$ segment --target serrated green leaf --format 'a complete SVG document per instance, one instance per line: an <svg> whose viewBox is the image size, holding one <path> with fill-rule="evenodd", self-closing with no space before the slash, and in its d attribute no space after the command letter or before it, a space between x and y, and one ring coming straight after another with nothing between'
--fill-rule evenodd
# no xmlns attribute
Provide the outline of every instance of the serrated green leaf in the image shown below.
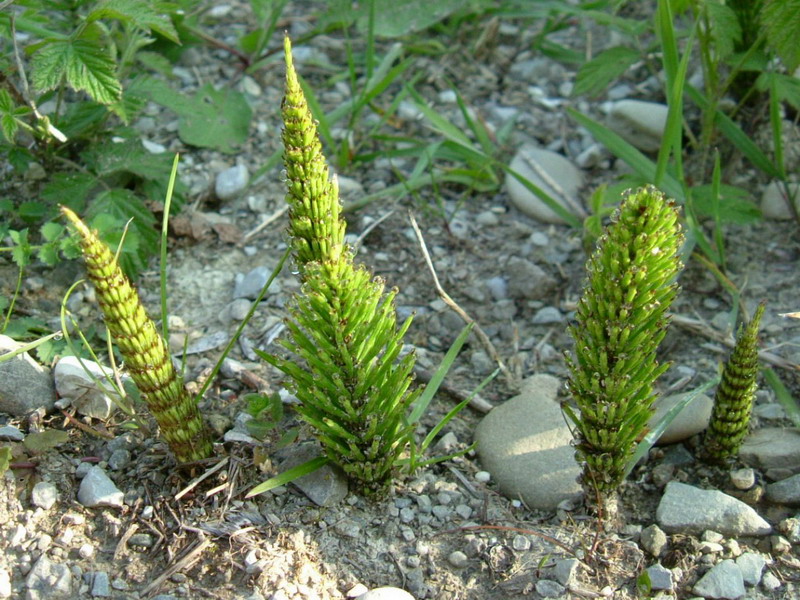
<svg viewBox="0 0 800 600"><path fill-rule="evenodd" d="M138 139L130 139L122 142L109 144L100 149L95 149L91 157L98 175L104 177L122 172L132 173L144 179L159 180L165 180L169 177L171 160L164 156L154 155L146 151Z"/></svg>
<svg viewBox="0 0 800 600"><path fill-rule="evenodd" d="M59 262L58 251L58 245L55 243L49 243L40 246L37 253L38 258L46 265L50 266L54 266Z"/></svg>
<svg viewBox="0 0 800 600"><path fill-rule="evenodd" d="M26 448L32 452L39 454L63 444L69 440L69 433L59 430L50 429L45 431L29 434L26 436L23 442Z"/></svg>
<svg viewBox="0 0 800 600"><path fill-rule="evenodd" d="M732 54L736 43L741 40L742 32L736 13L728 6L716 0L706 0L704 5L708 13L709 20L711 25L711 31L716 49L718 59L724 59Z"/></svg>
<svg viewBox="0 0 800 600"><path fill-rule="evenodd" d="M793 72L800 64L800 45L797 41L800 37L800 0L766 0L761 12L762 24L766 32L768 45L773 48L780 57L789 72Z"/></svg>
<svg viewBox="0 0 800 600"><path fill-rule="evenodd" d="M53 206L63 204L77 212L83 212L91 192L98 184L97 177L87 173L58 173L53 175L43 189L40 195L45 202Z"/></svg>
<svg viewBox="0 0 800 600"><path fill-rule="evenodd" d="M41 228L40 232L43 237L46 241L54 241L62 235L65 231L65 227L58 223L54 222L45 223Z"/></svg>
<svg viewBox="0 0 800 600"><path fill-rule="evenodd" d="M786 74L771 72L765 72L760 74L756 82L756 87L761 91L768 91L774 86L778 101L785 101L792 105L795 109L800 110L800 79Z"/></svg>
<svg viewBox="0 0 800 600"><path fill-rule="evenodd" d="M596 96L603 92L609 84L620 76L635 62L640 59L640 53L634 49L624 46L617 46L602 52L582 66L577 75L573 95L581 95Z"/></svg>
<svg viewBox="0 0 800 600"><path fill-rule="evenodd" d="M91 11L87 17L87 21L91 22L105 18L117 19L123 22L132 24L143 29L155 31L176 44L180 43L179 37L170 19L159 12L161 3L144 0L105 0L97 5L95 9Z"/></svg>
<svg viewBox="0 0 800 600"><path fill-rule="evenodd" d="M47 207L44 203L37 201L27 201L20 203L18 209L18 214L20 218L27 222L34 222L38 221L44 217L47 211Z"/></svg>
<svg viewBox="0 0 800 600"><path fill-rule="evenodd" d="M12 251L12 260L21 268L23 268L29 264L30 260L31 250L30 243L28 239L28 228L19 231L11 230L8 232L14 244Z"/></svg>
<svg viewBox="0 0 800 600"><path fill-rule="evenodd" d="M173 65L168 58L161 54L156 52L145 51L141 51L136 54L136 60L141 64L147 68L157 72L168 78L174 77L172 71Z"/></svg>
<svg viewBox="0 0 800 600"><path fill-rule="evenodd" d="M116 63L105 48L97 41L86 39L70 39L66 40L52 40L32 56L32 80L36 88L40 91L54 90L60 87L64 81L73 89L86 91L92 99L102 104L111 104L121 97L122 90L121 85L116 76Z"/></svg>

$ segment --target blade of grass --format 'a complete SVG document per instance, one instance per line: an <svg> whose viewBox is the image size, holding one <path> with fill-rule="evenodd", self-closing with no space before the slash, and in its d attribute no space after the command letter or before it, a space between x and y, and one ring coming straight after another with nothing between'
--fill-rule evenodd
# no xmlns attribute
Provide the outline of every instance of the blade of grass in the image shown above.
<svg viewBox="0 0 800 600"><path fill-rule="evenodd" d="M726 270L726 261L724 241L722 233L722 218L720 202L721 174L721 166L719 152L715 149L715 159L714 168L712 174L712 188L711 190L713 215L715 224L714 231L714 239L720 268L724 273Z"/></svg>
<svg viewBox="0 0 800 600"><path fill-rule="evenodd" d="M165 198L161 232L160 248L159 269L161 312L161 321L162 337L165 341L169 340L168 319L167 286L167 241L170 210L176 178L180 154L176 153L174 158Z"/></svg>
<svg viewBox="0 0 800 600"><path fill-rule="evenodd" d="M251 489L244 498L250 498L291 482L299 478L309 474L321 468L331 461L326 457L321 456L301 464L265 481Z"/></svg>

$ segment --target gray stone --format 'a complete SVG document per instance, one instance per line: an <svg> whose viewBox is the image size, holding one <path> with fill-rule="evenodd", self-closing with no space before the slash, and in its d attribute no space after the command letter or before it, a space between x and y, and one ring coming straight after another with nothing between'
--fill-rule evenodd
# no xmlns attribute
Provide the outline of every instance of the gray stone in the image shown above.
<svg viewBox="0 0 800 600"><path fill-rule="evenodd" d="M494 300L501 300L508 297L508 283L504 277L500 276L496 276L486 280L486 286Z"/></svg>
<svg viewBox="0 0 800 600"><path fill-rule="evenodd" d="M107 380L115 381L112 369L100 365L96 362L72 356L67 356L59 360L54 369L54 378L56 390L61 398L69 399L77 412L88 417L106 420L112 415L116 407L113 398L119 398ZM92 376L96 379L97 383L93 380Z"/></svg>
<svg viewBox="0 0 800 600"><path fill-rule="evenodd" d="M553 571L555 576L559 583L568 588L571 588L577 585L578 581L578 574L582 564L577 558L568 558L556 560Z"/></svg>
<svg viewBox="0 0 800 600"><path fill-rule="evenodd" d="M272 269L266 266L260 266L254 268L246 274L237 274L233 295L234 299L247 298L245 299L255 300L270 277ZM275 279L270 286L270 292L280 291L277 279Z"/></svg>
<svg viewBox="0 0 800 600"><path fill-rule="evenodd" d="M734 600L745 595L745 589L741 571L733 560L727 559L717 564L702 577L695 585L692 591L697 594L706 598L723 599Z"/></svg>
<svg viewBox="0 0 800 600"><path fill-rule="evenodd" d="M731 483L738 489L745 490L752 488L756 481L756 475L754 469L750 468L745 468L739 469L730 472Z"/></svg>
<svg viewBox="0 0 800 600"><path fill-rule="evenodd" d="M565 587L558 582L546 579L541 579L536 582L535 587L537 593L543 597L548 598L557 598L562 596L566 591Z"/></svg>
<svg viewBox="0 0 800 600"><path fill-rule="evenodd" d="M44 553L32 567L26 578L27 593L26 600L52 600L69 598L73 595L72 575L67 565L53 562Z"/></svg>
<svg viewBox="0 0 800 600"><path fill-rule="evenodd" d="M465 568L468 564L468 558L464 552L458 550L451 552L448 556L448 561L453 567L458 568Z"/></svg>
<svg viewBox="0 0 800 600"><path fill-rule="evenodd" d="M709 529L731 536L744 535L764 536L771 532L771 527L753 508L734 498L716 490L704 490L671 480L667 485L656 512L656 518L661 528L668 532L699 533Z"/></svg>
<svg viewBox="0 0 800 600"><path fill-rule="evenodd" d="M373 589L357 597L356 600L414 600L414 597L406 591L399 588L391 587L383 587Z"/></svg>
<svg viewBox="0 0 800 600"><path fill-rule="evenodd" d="M16 427L8 425L0 427L0 440L19 442L23 440L26 436Z"/></svg>
<svg viewBox="0 0 800 600"><path fill-rule="evenodd" d="M754 417L765 420L779 421L785 419L787 415L783 407L777 403L766 403L764 404L759 404L753 407L752 413Z"/></svg>
<svg viewBox="0 0 800 600"><path fill-rule="evenodd" d="M800 506L800 473L783 480L768 485L766 489L766 496L769 501L790 506Z"/></svg>
<svg viewBox="0 0 800 600"><path fill-rule="evenodd" d="M771 469L775 468L788 469L793 473L800 473L800 430L793 428L760 428L746 437L739 451L739 458L746 464L750 466L765 469Z"/></svg>
<svg viewBox="0 0 800 600"><path fill-rule="evenodd" d="M668 110L667 105L645 101L625 99L614 103L608 116L607 126L634 146L646 152L654 152L659 150L665 129Z"/></svg>
<svg viewBox="0 0 800 600"><path fill-rule="evenodd" d="M41 481L34 486L31 493L31 500L32 504L45 510L49 510L58 500L58 492L56 486L50 482L45 481Z"/></svg>
<svg viewBox="0 0 800 600"><path fill-rule="evenodd" d="M791 211L784 186L780 181L773 181L764 188L761 200L761 209L763 217L775 220L790 220L794 218ZM788 188L789 194L793 200L796 210L800 210L800 184L796 183L789 183Z"/></svg>
<svg viewBox="0 0 800 600"><path fill-rule="evenodd" d="M340 502L346 497L348 490L347 480L341 470L336 466L329 463L309 474L290 482L299 489L313 502L319 506L331 506ZM285 471L309 461L321 455L320 450L313 444L302 444L290 447L288 457L281 462L281 470Z"/></svg>
<svg viewBox="0 0 800 600"><path fill-rule="evenodd" d="M124 448L118 448L112 452L108 460L108 466L111 470L118 471L126 467L130 463L131 457L130 451Z"/></svg>
<svg viewBox="0 0 800 600"><path fill-rule="evenodd" d="M669 543L666 534L657 525L653 524L642 530L640 537L640 546L657 559L664 551Z"/></svg>
<svg viewBox="0 0 800 600"><path fill-rule="evenodd" d="M763 571L766 565L766 559L761 555L754 552L745 552L736 558L736 564L742 575L743 581L746 585L757 586L761 580Z"/></svg>
<svg viewBox="0 0 800 600"><path fill-rule="evenodd" d="M0 598L11 598L12 590L10 572L5 568L0 567Z"/></svg>
<svg viewBox="0 0 800 600"><path fill-rule="evenodd" d="M534 324L555 324L564 322L564 317L560 311L556 307L548 306L537 311L531 321Z"/></svg>
<svg viewBox="0 0 800 600"><path fill-rule="evenodd" d="M102 570L94 573L92 581L91 595L94 597L108 597L111 595L110 582L108 574Z"/></svg>
<svg viewBox="0 0 800 600"><path fill-rule="evenodd" d="M48 411L52 410L55 402L55 395L52 381L48 369L38 364L27 352L23 352L10 359L0 363L0 411L18 417L25 416L41 407ZM15 351L23 345L4 335L0 335L0 355L7 354Z"/></svg>
<svg viewBox="0 0 800 600"><path fill-rule="evenodd" d="M699 394L683 408L667 427L658 440L659 445L673 444L684 440L702 431L708 426L713 406L713 400L704 394ZM671 396L659 397L654 404L654 413L649 422L650 429L663 419L667 412L682 400L688 394L676 394Z"/></svg>
<svg viewBox="0 0 800 600"><path fill-rule="evenodd" d="M580 202L578 193L583 184L583 176L581 171L562 155L527 144L519 150L510 163L510 168L541 189L570 212L581 218L585 213ZM505 183L512 205L527 215L543 222L561 224L565 221L513 176L507 173Z"/></svg>
<svg viewBox="0 0 800 600"><path fill-rule="evenodd" d="M478 452L484 468L491 473L503 494L512 499L521 499L531 508L554 511L561 501L581 495L582 490L577 481L580 469L574 459L571 433L564 420L557 397L561 382L550 375L536 375L524 381L520 394L492 410L476 428L475 437Z"/></svg>
<svg viewBox="0 0 800 600"><path fill-rule="evenodd" d="M124 495L116 486L113 482L99 466L93 466L82 480L78 493L78 501L83 505L90 508L106 506L113 507L122 507Z"/></svg>
<svg viewBox="0 0 800 600"><path fill-rule="evenodd" d="M505 275L508 282L508 293L511 298L532 300L549 298L557 284L556 280L541 268L529 260L517 257L511 257L505 267Z"/></svg>
<svg viewBox="0 0 800 600"><path fill-rule="evenodd" d="M224 201L232 199L236 197L246 188L249 181L249 173L246 166L242 165L237 165L219 173L216 178L215 185L215 191L217 198Z"/></svg>
<svg viewBox="0 0 800 600"><path fill-rule="evenodd" d="M671 571L660 564L654 564L646 569L650 579L652 590L661 590L672 591L673 587L673 575Z"/></svg>
<svg viewBox="0 0 800 600"><path fill-rule="evenodd" d="M775 592L780 588L782 584L778 578L771 572L767 571L763 576L761 582L762 587L766 590L771 592Z"/></svg>

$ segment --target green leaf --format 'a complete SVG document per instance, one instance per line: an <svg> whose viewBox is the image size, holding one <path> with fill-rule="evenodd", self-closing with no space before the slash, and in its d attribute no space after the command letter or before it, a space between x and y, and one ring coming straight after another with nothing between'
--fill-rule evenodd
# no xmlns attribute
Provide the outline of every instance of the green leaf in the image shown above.
<svg viewBox="0 0 800 600"><path fill-rule="evenodd" d="M41 192L41 197L44 201L52 206L63 204L77 212L83 212L92 189L98 185L97 177L87 173L58 173L52 176Z"/></svg>
<svg viewBox="0 0 800 600"><path fill-rule="evenodd" d="M102 104L111 104L121 97L122 90L121 85L116 76L116 63L105 48L97 41L85 39L53 40L39 50L32 58L32 80L38 91L46 91L59 88L64 81L74 89L86 91L92 99Z"/></svg>
<svg viewBox="0 0 800 600"><path fill-rule="evenodd" d="M27 222L36 222L43 218L47 212L47 208L44 203L37 201L25 201L20 204L18 208L18 214L20 218Z"/></svg>
<svg viewBox="0 0 800 600"><path fill-rule="evenodd" d="M760 221L761 217L761 212L757 205L751 200L749 192L745 189L729 185L720 185L720 194L719 199L721 207L718 213L714 210L714 198L712 186L708 184L692 188L692 194L694 201L693 205L699 216L714 218L718 216L720 223L743 225Z"/></svg>
<svg viewBox="0 0 800 600"><path fill-rule="evenodd" d="M800 110L800 79L786 74L771 72L765 72L760 74L756 82L756 87L761 91L768 91L774 88L778 101L785 101L792 105L795 109Z"/></svg>
<svg viewBox="0 0 800 600"><path fill-rule="evenodd" d="M21 124L25 123L23 118L32 112L27 106L19 107L15 105L8 91L4 88L0 88L0 128L2 128L3 134L7 141L13 144L17 132Z"/></svg>
<svg viewBox="0 0 800 600"><path fill-rule="evenodd" d="M23 442L24 446L32 452L39 454L63 444L69 440L69 433L59 430L49 429L44 431L27 435Z"/></svg>
<svg viewBox="0 0 800 600"><path fill-rule="evenodd" d="M19 231L11 230L8 233L14 244L12 251L12 260L22 269L30 263L31 247L28 238L28 228Z"/></svg>
<svg viewBox="0 0 800 600"><path fill-rule="evenodd" d="M708 13L714 43L716 47L716 52L718 60L724 59L732 54L734 49L734 45L741 40L742 32L736 13L728 6L716 0L706 0L704 5Z"/></svg>
<svg viewBox="0 0 800 600"><path fill-rule="evenodd" d="M171 161L168 157L161 155L155 155L146 151L138 139L129 139L122 142L107 144L101 148L96 148L92 153L84 155L94 163L95 170L99 176L105 177L122 172L131 173L145 179L164 181L169 177Z"/></svg>
<svg viewBox="0 0 800 600"><path fill-rule="evenodd" d="M321 468L330 462L327 457L318 457L290 469L279 475L271 478L254 487L247 493L246 498L250 498L291 482L301 477L311 473Z"/></svg>
<svg viewBox="0 0 800 600"><path fill-rule="evenodd" d="M767 382L774 391L778 401L784 409L787 415L796 427L800 427L800 405L772 368L765 368L762 371Z"/></svg>
<svg viewBox="0 0 800 600"><path fill-rule="evenodd" d="M578 72L573 92L573 96L586 95L593 97L602 93L609 84L620 76L634 63L640 59L640 53L631 47L617 46L604 51L583 65Z"/></svg>
<svg viewBox="0 0 800 600"><path fill-rule="evenodd" d="M63 234L65 230L64 226L58 223L54 222L45 223L41 228L40 232L43 238L47 241L54 241L58 238Z"/></svg>
<svg viewBox="0 0 800 600"><path fill-rule="evenodd" d="M105 18L117 19L123 22L132 24L142 29L155 31L176 44L180 43L179 37L171 21L158 11L163 3L144 0L105 0L87 15L87 21L92 22ZM165 5L163 13L168 10Z"/></svg>
<svg viewBox="0 0 800 600"><path fill-rule="evenodd" d="M800 45L797 41L800 37L800 0L766 0L761 12L762 24L766 32L768 43L778 54L789 72L793 72L800 64Z"/></svg>
<svg viewBox="0 0 800 600"><path fill-rule="evenodd" d="M224 152L234 152L236 146L245 142L248 136L252 110L241 93L231 89L216 90L211 84L206 84L192 97L181 96L164 83L151 78L142 87L154 101L174 111L180 116L178 134L185 143L201 147L214 148Z"/></svg>

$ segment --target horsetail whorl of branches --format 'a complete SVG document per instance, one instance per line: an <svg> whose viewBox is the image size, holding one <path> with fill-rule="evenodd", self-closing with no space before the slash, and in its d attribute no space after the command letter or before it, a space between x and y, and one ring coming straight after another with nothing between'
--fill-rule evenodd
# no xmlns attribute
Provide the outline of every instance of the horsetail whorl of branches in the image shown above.
<svg viewBox="0 0 800 600"><path fill-rule="evenodd" d="M672 203L653 187L646 187L630 193L624 198L594 253L587 263L588 279L577 309L576 324L568 329L575 341L575 357L566 356L570 373L569 389L579 411L573 411L567 404L563 409L575 426L576 458L584 466L582 480L584 488L603 497L612 492L622 483L626 465L640 436L645 432L654 400L653 383L669 366L657 364L656 351L666 332L666 312L677 292L676 276L681 268L679 254L682 238L677 212Z"/></svg>
<svg viewBox="0 0 800 600"><path fill-rule="evenodd" d="M367 493L381 493L398 470L400 457L412 440L413 427L405 418L409 406L418 394L409 390L414 359L413 352L400 358L403 337L411 322L410 318L397 328L394 300L397 290L385 291L384 282L353 262L352 254L344 242L345 227L335 180L331 180L313 120L292 64L290 42L286 37L285 46L287 68L285 97L282 104L284 156L290 211L289 234L303 288L295 297L287 326L290 336L280 342L306 365L262 353L262 357L289 377L300 402L297 412L312 426L328 458L343 468L349 478Z"/></svg>
<svg viewBox="0 0 800 600"><path fill-rule="evenodd" d="M61 211L78 233L88 275L95 288L106 324L124 359L126 368L144 398L160 429L163 436L179 463L190 462L210 457L212 450L210 435L199 413L196 401L185 389L181 378L175 371L165 343L152 320L147 316L138 294L120 268L114 255L110 250L81 220L72 210L62 206Z"/></svg>
<svg viewBox="0 0 800 600"><path fill-rule="evenodd" d="M736 456L741 444L748 432L752 406L757 387L756 378L759 370L758 351L758 332L766 304L763 300L757 308L752 318L746 327L740 327L732 354L724 366L720 382L716 390L711 418L704 440L705 452L708 459L714 462L722 462L728 458Z"/></svg>

